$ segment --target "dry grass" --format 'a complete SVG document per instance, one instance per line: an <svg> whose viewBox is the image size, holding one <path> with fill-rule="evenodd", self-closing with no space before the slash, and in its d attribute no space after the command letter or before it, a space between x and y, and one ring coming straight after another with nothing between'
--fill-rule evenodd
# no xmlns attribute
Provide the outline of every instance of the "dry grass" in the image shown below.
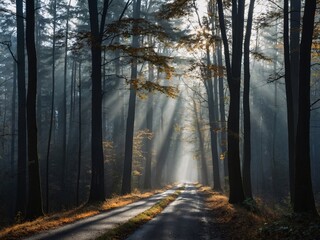
<svg viewBox="0 0 320 240"><path fill-rule="evenodd" d="M278 240L320 240L320 219L304 215L296 215L291 213L289 207L272 206L268 206L259 199L254 202L246 202L242 205L232 205L228 203L228 198L225 196L219 193L211 191L210 188L205 187L201 188L204 194L206 194L206 204L210 210L212 225L214 225L220 233L222 239L243 240L263 240L267 239Z"/></svg>
<svg viewBox="0 0 320 240"><path fill-rule="evenodd" d="M222 239L231 239L235 240L250 239L250 240L261 239L259 236L260 232L260 228L264 226L267 221L272 221L272 219L276 219L278 216L272 211L270 209L259 207L259 210L257 210L257 206L252 206L252 211L248 210L242 206L233 205L228 203L228 198L220 193L214 192L208 187L202 187L201 189L204 194L206 194L206 204L210 211L212 224L216 227ZM250 203L246 204L250 207ZM259 206L259 202L257 205Z"/></svg>
<svg viewBox="0 0 320 240"><path fill-rule="evenodd" d="M28 236L47 230L56 228L60 226L80 220L100 213L106 211L116 208L124 206L131 203L142 199L147 198L155 194L163 191L172 186L168 186L164 189L160 190L156 190L149 192L140 193L139 191L135 191L131 194L126 195L122 196L115 196L109 199L104 202L99 204L89 205L84 205L78 208L63 212L56 213L47 215L30 222L25 222L7 227L0 230L0 239L6 240L17 239Z"/></svg>

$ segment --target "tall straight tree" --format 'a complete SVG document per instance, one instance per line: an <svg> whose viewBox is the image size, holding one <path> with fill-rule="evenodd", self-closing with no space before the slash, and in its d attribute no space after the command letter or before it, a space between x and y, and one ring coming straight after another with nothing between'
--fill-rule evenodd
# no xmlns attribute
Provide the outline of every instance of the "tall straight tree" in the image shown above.
<svg viewBox="0 0 320 240"><path fill-rule="evenodd" d="M314 23L315 13L317 2L316 0L309 0L305 2L305 4L300 49L299 88L299 99L297 133L296 139L294 169L295 169L294 187L293 208L295 213L308 213L313 215L317 215L317 211L315 205L312 186L310 162L310 76L311 54L312 38L313 40Z"/></svg>
<svg viewBox="0 0 320 240"><path fill-rule="evenodd" d="M250 77L251 79L250 72L250 42L251 36L253 15L255 0L250 0L246 30L244 45L244 81L243 102L243 106L244 128L244 135L243 168L243 184L245 196L248 198L252 198L251 179L251 135L250 102Z"/></svg>
<svg viewBox="0 0 320 240"><path fill-rule="evenodd" d="M288 137L288 143L289 165L289 179L291 198L291 202L293 202L294 188L294 157L295 133L296 129L294 121L294 112L293 95L293 91L291 73L291 68L292 68L290 60L290 51L289 28L289 0L284 0L283 5L284 3L283 12L284 10L283 29L283 39L284 53L285 75L285 83L286 95L287 115Z"/></svg>
<svg viewBox="0 0 320 240"><path fill-rule="evenodd" d="M137 81L138 74L137 67L137 59L134 57L132 61L131 74L130 92L129 101L128 112L126 128L125 149L125 155L123 171L122 180L122 186L121 193L126 194L131 192L131 186L132 164L133 147L134 127L135 118L136 96L136 90L134 87L134 81ZM141 0L136 0L134 4L133 19L140 19ZM139 48L139 36L135 34L132 39L132 48ZM137 26L134 24L134 28Z"/></svg>
<svg viewBox="0 0 320 240"><path fill-rule="evenodd" d="M26 97L25 74L25 47L24 40L25 36L24 31L23 4L23 0L16 0L17 26L17 64L18 92L18 145L17 182L17 189L16 214L20 212L24 215L26 206L26 173L27 169L26 160L27 151L26 134Z"/></svg>
<svg viewBox="0 0 320 240"><path fill-rule="evenodd" d="M52 87L51 106L50 121L48 139L47 147L46 160L46 210L47 214L49 211L49 166L51 142L52 130L53 126L54 114L55 88L55 78L56 62L55 58L56 44L56 37L55 39L56 31L56 8L57 4L55 0L53 2L53 32L52 53Z"/></svg>
<svg viewBox="0 0 320 240"><path fill-rule="evenodd" d="M92 102L91 137L91 150L92 172L90 193L89 198L89 202L103 201L105 199L104 188L104 161L102 141L102 71L101 67L102 65L102 40L109 2L108 0L104 0L103 9L99 25L98 0L88 0L90 20L91 34L90 41L91 39L91 49L92 59L91 63L92 69L91 77L92 83Z"/></svg>
<svg viewBox="0 0 320 240"><path fill-rule="evenodd" d="M42 204L40 177L39 169L38 148L36 113L37 80L37 60L35 44L35 5L34 0L30 0L26 2L26 45L28 60L28 81L27 104L27 112L28 158L28 197L26 213L26 219L34 219L38 217L43 215Z"/></svg>
<svg viewBox="0 0 320 240"><path fill-rule="evenodd" d="M230 54L229 45L226 30L225 20L222 0L217 0L222 41L224 46L226 68L227 70L227 77L230 95L230 102L228 120L227 127L228 125L228 161L229 183L230 192L229 195L229 203L241 203L245 198L243 188L240 163L239 142L240 137L239 132L240 98L240 87L241 71L242 57L243 41L244 19L244 0L232 0L232 54ZM231 62L230 56L232 56L232 60Z"/></svg>

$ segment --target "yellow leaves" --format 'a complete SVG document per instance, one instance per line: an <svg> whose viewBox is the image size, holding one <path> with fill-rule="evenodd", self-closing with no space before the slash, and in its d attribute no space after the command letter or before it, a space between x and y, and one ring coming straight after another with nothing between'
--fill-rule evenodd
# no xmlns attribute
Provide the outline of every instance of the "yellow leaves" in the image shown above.
<svg viewBox="0 0 320 240"><path fill-rule="evenodd" d="M163 93L164 94L168 96L168 97L175 98L177 97L179 92L177 88L172 86L164 86L154 82L148 81L143 81L136 79L130 81L131 86L138 91L138 95L141 99L145 99L148 95L148 93L157 92Z"/></svg>

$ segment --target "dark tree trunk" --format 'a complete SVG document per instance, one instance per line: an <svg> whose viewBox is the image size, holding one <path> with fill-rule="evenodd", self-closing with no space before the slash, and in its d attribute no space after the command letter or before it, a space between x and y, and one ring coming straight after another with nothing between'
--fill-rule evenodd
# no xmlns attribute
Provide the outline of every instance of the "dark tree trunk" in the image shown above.
<svg viewBox="0 0 320 240"><path fill-rule="evenodd" d="M53 8L54 13L53 26L53 35L52 56L52 89L51 104L50 123L49 130L47 147L46 160L46 211L48 214L49 210L49 160L50 156L51 140L53 124L54 112L55 91L55 47L56 43L55 39L56 31L56 0L55 0L53 4L54 4L54 10Z"/></svg>
<svg viewBox="0 0 320 240"><path fill-rule="evenodd" d="M122 187L121 194L127 194L131 192L132 162L133 148L134 126L135 117L136 95L136 90L133 81L137 81L138 74L137 69L137 60L135 57L133 60L131 73L130 94L129 101L127 121L126 131L125 148L125 155L123 172L122 181ZM133 18L137 20L140 16L141 0L137 0L135 4L134 9ZM132 48L139 48L139 36L134 34L132 42Z"/></svg>
<svg viewBox="0 0 320 240"><path fill-rule="evenodd" d="M244 15L244 0L232 0L232 45L233 43L232 52L232 66L230 60L230 54L228 41L225 26L223 6L222 0L217 0L221 33L224 46L227 75L230 97L229 113L227 127L228 125L228 160L229 182L230 193L229 198L229 203L241 203L245 199L242 182L239 151L239 125L240 103L240 88L241 70L242 50Z"/></svg>
<svg viewBox="0 0 320 240"><path fill-rule="evenodd" d="M295 170L293 208L295 213L308 213L313 215L317 215L314 199L311 176L310 161L310 73L312 40L314 27L314 21L316 6L316 0L310 0L305 3L301 41L300 48L299 91L299 109L296 141L295 164Z"/></svg>
<svg viewBox="0 0 320 240"><path fill-rule="evenodd" d="M26 127L26 100L25 69L25 57L24 30L23 7L23 0L16 0L17 24L17 56L18 64L17 62L18 92L18 151L17 174L17 192L16 199L17 197L16 206L16 215L20 212L24 217L26 205L26 178L27 166L26 164L27 158Z"/></svg>
<svg viewBox="0 0 320 240"><path fill-rule="evenodd" d="M91 186L90 191L89 202L103 201L105 199L104 188L104 161L102 141L102 98L101 65L102 61L101 56L101 47L102 37L99 31L99 18L98 10L97 1L88 0L90 17L91 35L91 42L92 64L92 72L91 76L92 84L92 120L91 127L92 131L91 136L91 149L92 171ZM101 20L101 25L105 26L104 25L104 21Z"/></svg>
<svg viewBox="0 0 320 240"><path fill-rule="evenodd" d="M81 97L82 97L81 78L81 61L79 61L79 73L78 77L79 81L78 85L79 91L79 101L78 105L79 109L78 108L79 119L79 123L78 130L79 134L78 141L78 158L77 180L76 185L77 183L76 190L76 203L78 207L80 202L79 199L80 185L81 167L81 161L82 153L81 155L82 143L82 104L81 100L82 101Z"/></svg>
<svg viewBox="0 0 320 240"><path fill-rule="evenodd" d="M42 206L42 201L40 180L39 165L37 142L36 104L37 86L37 59L35 45L35 38L34 34L35 26L35 12L34 1L28 1L26 4L26 44L28 59L28 82L27 105L27 120L28 142L28 174L29 178L28 185L28 191L29 189L28 197L26 213L26 218L30 220L38 217L43 215Z"/></svg>
<svg viewBox="0 0 320 240"><path fill-rule="evenodd" d="M290 57L289 38L289 11L288 0L284 0L284 29L283 34L284 34L283 38L284 44L284 52L285 74L285 86L286 90L287 112L288 138L288 142L289 164L289 178L291 201L292 203L293 199L292 197L294 194L294 155L295 133L294 116L292 88L291 71Z"/></svg>
<svg viewBox="0 0 320 240"><path fill-rule="evenodd" d="M251 177L251 131L250 108L250 41L251 37L252 25L254 6L255 0L250 0L249 10L248 15L246 31L244 46L244 82L243 103L244 125L244 139L243 172L243 184L245 196L248 198L252 198Z"/></svg>

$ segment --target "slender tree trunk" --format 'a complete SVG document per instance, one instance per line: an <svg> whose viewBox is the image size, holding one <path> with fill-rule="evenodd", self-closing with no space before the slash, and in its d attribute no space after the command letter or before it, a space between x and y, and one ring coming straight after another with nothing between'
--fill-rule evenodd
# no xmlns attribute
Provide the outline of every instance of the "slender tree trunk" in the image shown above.
<svg viewBox="0 0 320 240"><path fill-rule="evenodd" d="M78 108L79 114L79 125L78 130L79 134L78 143L78 163L77 180L76 199L76 203L78 207L80 202L79 200L80 190L80 185L81 167L81 151L82 143L81 145L82 139L82 108L81 104L82 98L81 100L82 95L81 80L81 61L79 61L79 72L78 77L79 81L78 85L79 89L79 110Z"/></svg>
<svg viewBox="0 0 320 240"><path fill-rule="evenodd" d="M251 37L252 25L254 6L255 0L250 0L249 10L248 15L246 31L244 46L244 90L243 94L244 128L244 144L243 167L243 184L245 196L248 198L253 198L252 194L251 181L251 130L250 107L250 50L250 41Z"/></svg>
<svg viewBox="0 0 320 240"><path fill-rule="evenodd" d="M60 178L61 184L61 200L63 200L64 196L66 182L65 181L67 165L66 164L67 158L66 154L67 150L67 93L66 95L67 89L67 76L68 54L68 45L69 23L69 16L70 10L71 0L69 0L69 4L68 2L66 17L67 17L66 23L66 27L64 43L64 63L63 84L63 90L61 108L60 106L61 113L60 124L58 124L62 127L61 132L59 135L60 140L59 143L61 147L60 158L61 156L61 180Z"/></svg>
<svg viewBox="0 0 320 240"><path fill-rule="evenodd" d="M284 27L283 34L284 34L283 38L284 52L285 74L286 102L287 100L287 114L288 136L288 142L289 164L289 176L290 192L291 202L293 202L294 190L294 152L295 136L294 113L293 98L292 91L291 68L290 60L289 35L289 11L288 0L284 0Z"/></svg>
<svg viewBox="0 0 320 240"><path fill-rule="evenodd" d="M36 54L34 30L35 30L35 15L34 0L26 2L26 43L28 59L28 82L27 105L27 119L28 141L28 174L29 178L28 185L29 192L28 197L26 213L26 219L33 219L43 215L42 206L42 201L40 179L38 153L37 142L36 104L37 82L37 58Z"/></svg>
<svg viewBox="0 0 320 240"><path fill-rule="evenodd" d="M201 113L199 113L199 109L198 109L196 101L192 97L193 102L193 106L195 115L195 119L196 129L199 141L200 160L201 172L200 170L201 178L201 183L205 185L207 185L209 184L208 177L206 159L205 154L203 137L201 129L200 120L201 122L201 116L200 118Z"/></svg>
<svg viewBox="0 0 320 240"><path fill-rule="evenodd" d="M220 180L219 161L217 145L216 121L214 107L214 102L213 87L211 70L207 69L206 89L208 97L209 122L210 128L211 150L212 159L213 175L213 189L217 191L221 191L222 190ZM210 68L211 64L209 47L207 47L207 67Z"/></svg>
<svg viewBox="0 0 320 240"><path fill-rule="evenodd" d="M10 173L13 177L14 175L15 156L16 140L16 107L17 87L17 64L14 60L13 65L13 84L11 110L11 135L12 133L11 142L11 151L10 158L11 156L10 165Z"/></svg>
<svg viewBox="0 0 320 240"><path fill-rule="evenodd" d="M314 28L314 22L316 6L316 0L310 0L305 3L304 15L303 20L302 35L300 47L299 91L299 109L297 130L295 160L295 170L293 208L295 213L308 213L313 215L317 215L317 211L315 205L312 186L310 162L310 73L312 40Z"/></svg>
<svg viewBox="0 0 320 240"><path fill-rule="evenodd" d="M126 194L131 192L131 186L132 164L133 145L134 127L135 114L136 96L136 90L134 86L134 81L138 81L137 79L138 75L137 68L137 60L135 57L133 60L131 72L131 77L130 92L128 112L127 121L126 133L125 148L125 155L123 172L122 181L122 191L121 189L122 194ZM136 0L134 8L133 18L137 20L140 16L141 0ZM139 48L139 36L134 34L132 42L132 48Z"/></svg>
<svg viewBox="0 0 320 240"><path fill-rule="evenodd" d="M146 148L147 154L146 159L145 170L144 189L151 189L151 167L153 151L153 137L150 139L146 139ZM151 91L148 95L147 113L146 120L147 124L147 128L151 134L153 131L153 94ZM152 82L153 80L154 82L154 69L153 65L149 62L149 70L148 68L149 73L148 80ZM151 46L152 44L151 37L149 37L149 45Z"/></svg>
<svg viewBox="0 0 320 240"><path fill-rule="evenodd" d="M49 210L49 162L50 154L51 140L53 124L54 113L55 89L55 48L56 42L55 38L56 32L56 0L55 0L53 4L54 4L54 10L53 8L54 13L53 22L53 35L52 56L52 88L51 105L50 122L48 140L46 158L46 204L46 211L48 214Z"/></svg>
<svg viewBox="0 0 320 240"><path fill-rule="evenodd" d="M225 109L225 105L224 84L223 69L222 56L221 41L219 41L217 51L218 60L219 74L218 79L219 77L219 107L220 111L221 131L221 151L224 157L224 162L223 160L224 166L224 172L225 184L228 185L228 162L227 147L226 149L227 143L227 129L226 124Z"/></svg>
<svg viewBox="0 0 320 240"><path fill-rule="evenodd" d="M26 100L25 67L25 57L24 30L23 7L23 0L16 0L17 24L17 56L18 64L17 62L18 100L18 151L17 174L17 189L16 199L17 197L15 215L20 213L24 216L25 214L27 193L26 184L26 177L27 167L26 162L27 160L26 155L27 157L26 127Z"/></svg>

